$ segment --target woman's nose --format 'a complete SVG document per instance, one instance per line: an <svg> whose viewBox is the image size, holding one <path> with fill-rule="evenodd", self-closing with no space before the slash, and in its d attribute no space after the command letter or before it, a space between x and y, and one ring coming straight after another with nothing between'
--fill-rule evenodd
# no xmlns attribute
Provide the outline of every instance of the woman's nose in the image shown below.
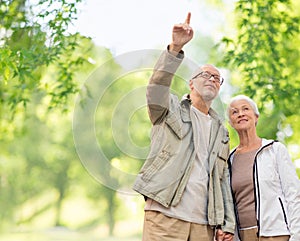
<svg viewBox="0 0 300 241"><path fill-rule="evenodd" d="M243 110L239 110L238 112L238 116L243 116L244 115L244 111Z"/></svg>

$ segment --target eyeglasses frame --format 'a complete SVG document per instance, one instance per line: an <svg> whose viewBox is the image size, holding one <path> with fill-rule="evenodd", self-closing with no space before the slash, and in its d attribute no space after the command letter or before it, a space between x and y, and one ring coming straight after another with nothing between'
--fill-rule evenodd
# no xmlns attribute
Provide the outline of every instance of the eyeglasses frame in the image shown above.
<svg viewBox="0 0 300 241"><path fill-rule="evenodd" d="M220 84L220 86L223 84L224 80L224 78L220 76L220 79L218 80L216 80L215 76L219 76L217 75L211 74L211 73L207 71L203 71L201 72L192 78L193 79L195 79L199 77L199 76L203 78L208 79L208 81L211 77L215 78L213 79ZM200 76L204 73L207 73L211 76L208 78L203 77L205 76Z"/></svg>

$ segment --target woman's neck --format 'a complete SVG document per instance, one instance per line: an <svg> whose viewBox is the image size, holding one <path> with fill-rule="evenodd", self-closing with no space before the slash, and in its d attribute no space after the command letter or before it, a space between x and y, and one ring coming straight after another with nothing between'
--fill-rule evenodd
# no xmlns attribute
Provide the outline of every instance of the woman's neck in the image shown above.
<svg viewBox="0 0 300 241"><path fill-rule="evenodd" d="M238 153L242 153L254 150L259 148L260 147L261 147L262 142L261 138L257 136L256 132L246 132L239 133L239 138L240 142L236 150Z"/></svg>

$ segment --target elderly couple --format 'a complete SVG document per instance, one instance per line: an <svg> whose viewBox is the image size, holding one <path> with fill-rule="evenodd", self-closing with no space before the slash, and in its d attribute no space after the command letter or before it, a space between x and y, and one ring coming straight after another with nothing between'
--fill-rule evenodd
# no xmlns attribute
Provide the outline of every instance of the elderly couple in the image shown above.
<svg viewBox="0 0 300 241"><path fill-rule="evenodd" d="M256 132L256 126L259 116L259 111L254 101L246 96L240 95L233 98L229 104L227 111L230 125L235 129L239 137L239 144L230 154L228 132L211 106L213 99L217 96L223 81L217 68L208 64L201 66L189 82L190 92L180 100L174 95L170 93L170 87L174 74L184 58L183 46L193 38L193 30L190 26L191 13L189 13L184 23L174 25L172 33L172 42L159 58L147 87L147 104L150 119L153 125L150 152L134 183L134 190L143 195L146 201L143 234L143 241L230 241L234 240L249 241L300 241L300 186L296 171L285 146L277 141L260 138Z"/></svg>

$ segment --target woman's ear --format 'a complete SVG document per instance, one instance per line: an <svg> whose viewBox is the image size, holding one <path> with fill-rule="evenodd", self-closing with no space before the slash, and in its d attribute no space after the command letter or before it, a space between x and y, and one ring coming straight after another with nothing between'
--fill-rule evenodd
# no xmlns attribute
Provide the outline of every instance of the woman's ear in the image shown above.
<svg viewBox="0 0 300 241"><path fill-rule="evenodd" d="M260 116L256 114L255 117L256 115L255 127L257 125L259 117Z"/></svg>

